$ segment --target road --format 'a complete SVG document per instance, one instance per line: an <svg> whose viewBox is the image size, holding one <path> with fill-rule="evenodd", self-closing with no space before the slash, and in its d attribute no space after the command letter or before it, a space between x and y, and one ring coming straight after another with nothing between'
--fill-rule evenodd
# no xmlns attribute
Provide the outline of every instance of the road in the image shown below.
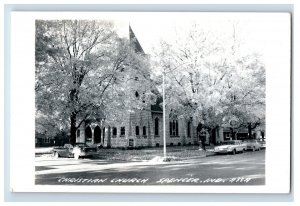
<svg viewBox="0 0 300 206"><path fill-rule="evenodd" d="M132 161L123 162L89 159L79 159L79 160L63 158L59 159L45 158L36 158L36 178L35 183L39 185L265 185L265 151L248 152L234 155L218 155L200 158L192 158L180 161L163 162L149 161Z"/></svg>

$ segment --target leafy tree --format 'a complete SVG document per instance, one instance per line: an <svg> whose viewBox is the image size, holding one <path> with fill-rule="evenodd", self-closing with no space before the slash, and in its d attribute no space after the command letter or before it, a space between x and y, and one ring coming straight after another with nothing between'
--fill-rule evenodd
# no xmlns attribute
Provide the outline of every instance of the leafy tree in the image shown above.
<svg viewBox="0 0 300 206"><path fill-rule="evenodd" d="M50 21L38 20L36 23L36 84L35 88L36 94L36 121L41 129L51 129L48 127L43 127L46 123L51 125L56 128L70 128L70 143L76 142L76 131L85 119L93 119L98 120L107 116L118 107L124 106L123 101L131 101L124 97L131 91L124 86L126 82L129 83L135 81L141 82L148 77L148 63L146 55L136 53L133 48L128 39L122 39L118 37L115 31L114 26L111 22L107 21L68 20L56 21ZM142 90L145 90L141 83L131 83L131 89L142 93L147 99L150 94L143 94ZM124 105L136 105L128 102Z"/></svg>
<svg viewBox="0 0 300 206"><path fill-rule="evenodd" d="M187 34L174 42L162 42L161 47L157 58L159 67L166 73L166 102L168 107L187 118L192 117L196 121L211 131L218 126L228 126L237 129L248 125L250 135L252 129L264 122L265 114L265 69L258 54L245 54L240 51L240 44L235 34L235 28L232 36L226 36L222 38L200 28L199 25L194 25ZM234 119L237 123L233 125L229 125Z"/></svg>

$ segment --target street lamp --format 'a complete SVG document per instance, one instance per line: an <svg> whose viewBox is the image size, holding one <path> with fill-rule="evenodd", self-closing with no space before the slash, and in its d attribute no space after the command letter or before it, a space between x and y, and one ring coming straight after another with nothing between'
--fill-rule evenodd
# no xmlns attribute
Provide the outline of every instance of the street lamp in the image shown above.
<svg viewBox="0 0 300 206"><path fill-rule="evenodd" d="M166 158L166 138L165 123L165 112L166 114L165 107L165 70L163 70L163 143L164 159Z"/></svg>

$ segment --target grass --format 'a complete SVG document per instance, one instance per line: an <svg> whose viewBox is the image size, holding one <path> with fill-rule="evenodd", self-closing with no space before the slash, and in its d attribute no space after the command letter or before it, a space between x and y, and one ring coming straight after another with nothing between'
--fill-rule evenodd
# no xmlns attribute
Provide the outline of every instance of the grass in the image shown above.
<svg viewBox="0 0 300 206"><path fill-rule="evenodd" d="M152 160L157 157L163 157L163 150L162 146L157 148L145 148L136 150L134 149L130 150L112 149L106 149L104 148L99 150L98 155L93 158L98 159L112 160L127 161L139 161ZM180 160L198 157L205 157L209 152L201 150L199 150L199 146L179 146L177 147L167 147L167 157L164 161Z"/></svg>
<svg viewBox="0 0 300 206"><path fill-rule="evenodd" d="M92 159L100 159L110 161L151 161L149 160L158 161L176 161L193 158L197 158L204 157L213 153L208 149L207 151L199 150L199 146L174 146L170 147L167 147L167 158L163 159L163 147L140 148L138 149L128 149L104 148L100 148L97 153L97 155L92 156ZM35 152L37 156L42 156L46 158L51 157L51 152L53 147L49 147L47 148L36 148Z"/></svg>

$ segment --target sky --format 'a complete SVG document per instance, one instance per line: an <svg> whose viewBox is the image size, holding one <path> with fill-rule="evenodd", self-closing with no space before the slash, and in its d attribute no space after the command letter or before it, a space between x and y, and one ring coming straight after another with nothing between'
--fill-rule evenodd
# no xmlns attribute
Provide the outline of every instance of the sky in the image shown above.
<svg viewBox="0 0 300 206"><path fill-rule="evenodd" d="M166 40L171 41L177 38L186 36L192 24L197 24L206 31L209 31L217 36L232 35L233 31L233 25L235 25L237 38L241 41L242 52L248 53L251 52L256 52L261 54L265 58L269 58L268 55L276 50L278 45L286 46L286 35L290 26L287 23L288 13L220 13L191 13L193 12L186 13L182 12L180 13L170 12L168 13L133 13L126 15L116 16L112 17L120 28L120 35L124 36L128 35L128 24L130 24L140 43L146 53L151 54L153 53L153 49L159 45L160 40Z"/></svg>

